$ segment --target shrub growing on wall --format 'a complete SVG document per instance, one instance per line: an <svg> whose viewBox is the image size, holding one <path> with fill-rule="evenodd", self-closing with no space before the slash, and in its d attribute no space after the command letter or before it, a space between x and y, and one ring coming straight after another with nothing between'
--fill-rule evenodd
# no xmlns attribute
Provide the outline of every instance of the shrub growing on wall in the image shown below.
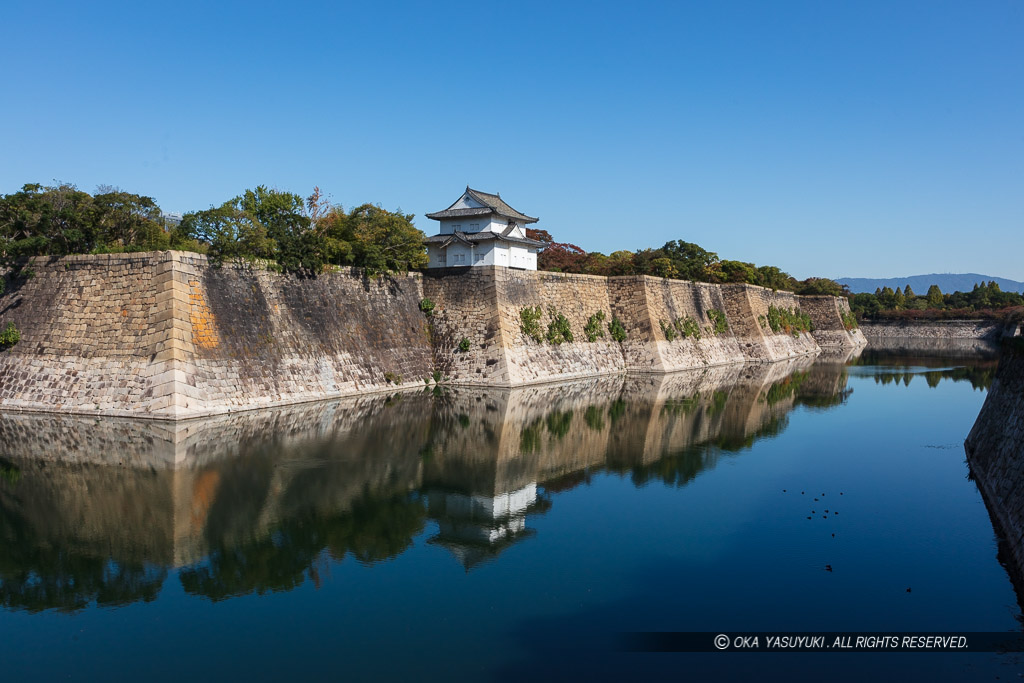
<svg viewBox="0 0 1024 683"><path fill-rule="evenodd" d="M683 338L691 337L697 340L701 339L701 331L700 326L697 320L688 316L675 319L674 325Z"/></svg>
<svg viewBox="0 0 1024 683"><path fill-rule="evenodd" d="M808 332L813 330L813 325L810 316L799 309L790 309L781 307L769 306L767 321L773 332L777 333L781 331L797 337L801 331Z"/></svg>
<svg viewBox="0 0 1024 683"><path fill-rule="evenodd" d="M842 320L844 327L848 332L858 327L858 323L855 315L851 312L844 312L842 315Z"/></svg>
<svg viewBox="0 0 1024 683"><path fill-rule="evenodd" d="M523 334L539 343L544 341L544 335L540 323L542 311L538 305L537 307L526 307L520 310L521 328Z"/></svg>
<svg viewBox="0 0 1024 683"><path fill-rule="evenodd" d="M659 323L666 340L670 342L673 341L676 336L676 329L672 324L668 323L664 320L659 320Z"/></svg>
<svg viewBox="0 0 1024 683"><path fill-rule="evenodd" d="M8 349L16 344L20 341L20 332L14 324L13 322L8 322L5 328L0 333L0 350L4 350Z"/></svg>
<svg viewBox="0 0 1024 683"><path fill-rule="evenodd" d="M717 309L709 309L707 313L710 320L713 326L713 332L716 336L722 334L728 331L728 325L725 313Z"/></svg>
<svg viewBox="0 0 1024 683"><path fill-rule="evenodd" d="M627 333L621 321L617 317L613 317L611 321L608 325L610 335L614 341L619 342L625 341L627 337Z"/></svg>
<svg viewBox="0 0 1024 683"><path fill-rule="evenodd" d="M549 343L554 345L558 345L564 342L574 342L574 337L568 319L554 308L549 308L549 314L552 318L549 323L546 337Z"/></svg>
<svg viewBox="0 0 1024 683"><path fill-rule="evenodd" d="M603 311L600 311L590 316L587 323L584 328L584 332L586 337L589 342L594 342L600 337L604 337L604 332L602 328L602 324L606 317Z"/></svg>

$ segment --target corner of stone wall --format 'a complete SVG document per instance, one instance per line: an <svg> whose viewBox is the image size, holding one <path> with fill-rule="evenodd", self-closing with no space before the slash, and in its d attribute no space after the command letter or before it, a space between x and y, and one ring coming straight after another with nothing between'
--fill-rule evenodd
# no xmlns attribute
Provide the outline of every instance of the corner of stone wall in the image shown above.
<svg viewBox="0 0 1024 683"><path fill-rule="evenodd" d="M765 332L758 321L750 295L752 286L744 284L726 284L720 285L726 310L727 319L732 330L739 343L740 349L747 361L761 362L775 360L770 356Z"/></svg>
<svg viewBox="0 0 1024 683"><path fill-rule="evenodd" d="M151 324L150 341L150 362L145 372L149 387L143 412L155 417L178 419L200 411L203 398L195 385L193 329L190 313L190 283L194 282L197 274L194 259L184 259L181 251L158 252L153 283L156 292L154 305L150 317Z"/></svg>
<svg viewBox="0 0 1024 683"><path fill-rule="evenodd" d="M859 329L847 330L842 315L850 313L848 301L843 297L838 297L827 295L802 295L797 297L800 307L810 315L814 326L812 336L820 347L845 348L851 348L866 344L866 340Z"/></svg>
<svg viewBox="0 0 1024 683"><path fill-rule="evenodd" d="M435 369L454 383L508 387L512 385L508 362L508 345L502 319L498 293L503 286L501 268L494 266L476 266L465 269L432 269L424 274L422 284L424 297L432 300L436 304L430 320L431 341ZM463 338L471 344L465 352L458 347Z"/></svg>
<svg viewBox="0 0 1024 683"><path fill-rule="evenodd" d="M632 275L630 276L614 276L607 279L609 300L613 317L619 318L626 330L628 336L620 345L624 358L625 370L635 372L662 372L664 368L663 360L654 337L654 323L647 294L645 276Z"/></svg>

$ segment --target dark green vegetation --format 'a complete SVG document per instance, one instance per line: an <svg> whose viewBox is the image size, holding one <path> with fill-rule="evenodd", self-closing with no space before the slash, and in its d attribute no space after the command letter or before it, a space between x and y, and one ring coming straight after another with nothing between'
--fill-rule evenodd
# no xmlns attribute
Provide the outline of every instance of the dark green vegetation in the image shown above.
<svg viewBox="0 0 1024 683"><path fill-rule="evenodd" d="M16 344L20 341L20 332L13 322L8 322L4 329L0 331L0 351L8 349Z"/></svg>
<svg viewBox="0 0 1024 683"><path fill-rule="evenodd" d="M613 317L608 326L610 335L614 341L619 342L625 341L627 337L627 333L623 324L617 317Z"/></svg>
<svg viewBox="0 0 1024 683"><path fill-rule="evenodd" d="M30 256L145 251L175 249L205 253L216 263L235 258L271 260L286 271L314 275L329 265L362 267L371 275L422 268L427 262L422 233L411 224L413 216L366 203L347 212L326 200L317 187L308 198L260 186L209 209L187 213L176 226L165 220L154 199L113 188L99 188L94 196L66 183L50 187L29 183L18 192L0 197L0 260L9 264Z"/></svg>
<svg viewBox="0 0 1024 683"><path fill-rule="evenodd" d="M595 342L600 337L604 337L604 332L601 325L606 318L604 311L600 311L590 316L587 323L584 328L584 333L589 342Z"/></svg>
<svg viewBox="0 0 1024 683"><path fill-rule="evenodd" d="M810 316L799 309L790 309L779 307L769 306L767 318L767 323L775 333L782 331L795 337L801 332L809 332L813 330L813 325Z"/></svg>
<svg viewBox="0 0 1024 683"><path fill-rule="evenodd" d="M728 325L725 313L717 309L709 309L707 313L713 325L713 332L716 336L722 334L728 331Z"/></svg>
<svg viewBox="0 0 1024 683"><path fill-rule="evenodd" d="M153 198L129 193L116 188L100 187L93 196L65 183L50 186L27 184L18 192L0 197L0 261L11 264L30 256L125 252L177 249L207 254L215 264L231 259L263 260L273 262L284 271L313 276L329 266L363 267L370 275L419 269L427 266L424 234L412 225L412 215L365 203L347 212L339 205L332 205L316 187L309 197L259 186L211 208L186 213L178 224L166 218ZM539 252L538 265L541 270L609 275L643 274L711 283L747 283L804 294L843 295L846 290L832 280L814 277L800 282L776 267L723 259L695 244L674 240L657 249L614 252L607 256L598 252L588 253L574 245L555 242L545 230L528 230L529 235L548 244Z"/></svg>
<svg viewBox="0 0 1024 683"><path fill-rule="evenodd" d="M538 253L538 268L542 270L610 276L631 275L644 275L711 283L747 283L766 287L775 290L786 290L807 295L823 294L837 296L843 296L847 291L834 281L824 278L811 278L799 281L775 266L758 266L752 263L720 259L716 253L710 252L695 244L675 239L656 249L645 249L634 252L622 250L606 255L599 252L587 252L577 245L556 242L547 231L527 229L528 236L548 244Z"/></svg>
<svg viewBox="0 0 1024 683"><path fill-rule="evenodd" d="M553 307L549 309L550 319L546 336L547 341L555 346L565 342L570 343L574 341L574 336L568 319Z"/></svg>
<svg viewBox="0 0 1024 683"><path fill-rule="evenodd" d="M542 309L538 306L536 307L526 307L520 310L521 326L521 331L528 337L539 343L545 339L540 324L540 320L542 316Z"/></svg>
<svg viewBox="0 0 1024 683"><path fill-rule="evenodd" d="M998 283L992 281L982 285L975 285L972 291L944 294L937 285L931 285L925 295L917 295L908 284L902 290L887 287L877 290L874 294L864 293L853 295L850 300L851 310L860 317L879 319L937 319L970 317L1003 318L1014 315L1019 316L1024 312L1020 310L1024 305L1024 295L1002 291Z"/></svg>

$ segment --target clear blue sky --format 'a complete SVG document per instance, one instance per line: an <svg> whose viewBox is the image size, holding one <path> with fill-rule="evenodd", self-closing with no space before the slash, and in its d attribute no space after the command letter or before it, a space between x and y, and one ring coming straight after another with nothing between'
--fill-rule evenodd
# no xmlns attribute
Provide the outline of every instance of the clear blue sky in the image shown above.
<svg viewBox="0 0 1024 683"><path fill-rule="evenodd" d="M778 265L796 276L880 276L973 271L1024 281L1024 3L1015 0L963 2L631 2L321 3L8 3L0 55L5 82L0 117L0 193L14 192L25 182L69 181L90 192L101 183L152 196L169 212L208 208L260 183L306 195L317 184L346 208L367 201L417 214L417 226L431 234L437 225L421 216L452 203L465 185L496 192L560 239L606 253L687 239L728 258Z"/></svg>

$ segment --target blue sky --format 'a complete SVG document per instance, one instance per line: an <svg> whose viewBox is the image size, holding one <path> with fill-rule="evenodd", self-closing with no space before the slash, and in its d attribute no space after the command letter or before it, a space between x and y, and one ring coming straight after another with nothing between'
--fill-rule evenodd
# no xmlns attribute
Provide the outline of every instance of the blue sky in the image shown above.
<svg viewBox="0 0 1024 683"><path fill-rule="evenodd" d="M931 272L977 272L1024 280L1024 4L1016 1L900 2L359 3L18 3L6 5L0 56L5 85L0 117L0 193L15 192L24 182L68 181L88 191L104 183L154 197L166 211L205 209L260 183L306 195L315 184L347 208L366 201L415 213L421 230L436 231L422 214L447 207L466 185L501 195L559 238L599 252L659 246L671 238L695 242L727 258L777 265L795 275L886 277Z"/></svg>

